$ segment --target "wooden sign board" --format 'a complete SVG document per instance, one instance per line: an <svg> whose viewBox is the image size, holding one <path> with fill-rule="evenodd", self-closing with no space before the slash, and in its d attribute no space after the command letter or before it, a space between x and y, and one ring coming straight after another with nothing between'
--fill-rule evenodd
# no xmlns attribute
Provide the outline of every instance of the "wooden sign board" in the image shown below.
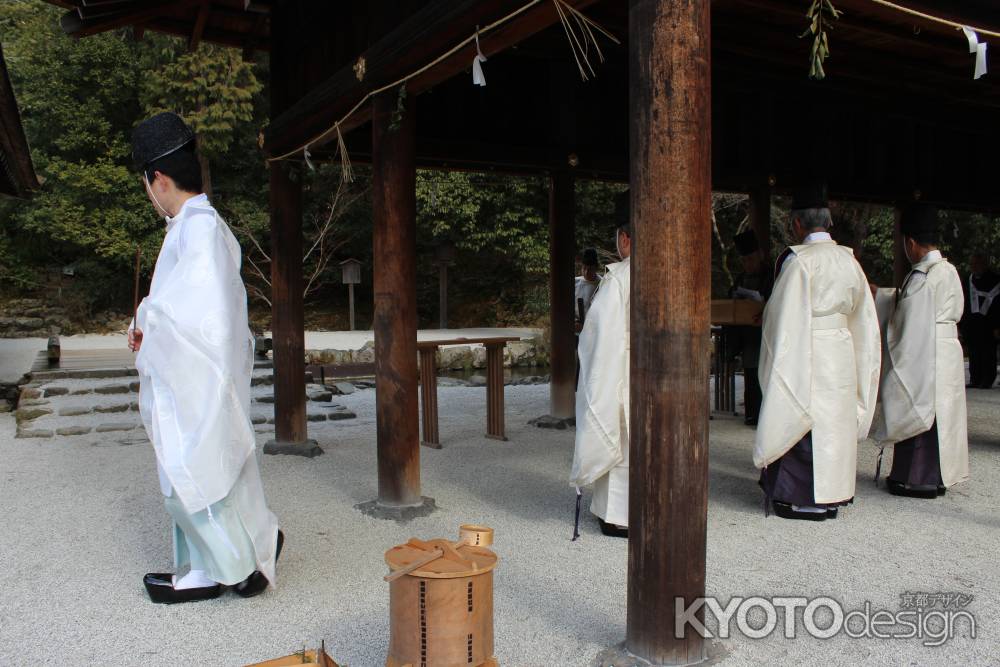
<svg viewBox="0 0 1000 667"><path fill-rule="evenodd" d="M746 299L718 299L711 302L711 323L717 325L742 325L759 326L764 303Z"/></svg>
<svg viewBox="0 0 1000 667"><path fill-rule="evenodd" d="M353 259L349 259L341 262L342 272L342 282L349 285L360 284L361 280L361 262Z"/></svg>

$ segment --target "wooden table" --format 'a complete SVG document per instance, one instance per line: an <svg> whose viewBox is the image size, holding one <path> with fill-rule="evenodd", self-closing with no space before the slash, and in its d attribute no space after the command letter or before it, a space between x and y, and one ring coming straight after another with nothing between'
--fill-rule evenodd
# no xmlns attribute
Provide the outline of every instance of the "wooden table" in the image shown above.
<svg viewBox="0 0 1000 667"><path fill-rule="evenodd" d="M481 344L486 348L487 354L486 372L487 376L487 438L506 441L504 419L504 379L503 350L508 342L521 340L519 337L495 337L491 338L460 338L440 340L418 341L417 345L419 356L421 390L420 394L422 417L422 444L432 448L440 449L438 414L436 353L440 346Z"/></svg>

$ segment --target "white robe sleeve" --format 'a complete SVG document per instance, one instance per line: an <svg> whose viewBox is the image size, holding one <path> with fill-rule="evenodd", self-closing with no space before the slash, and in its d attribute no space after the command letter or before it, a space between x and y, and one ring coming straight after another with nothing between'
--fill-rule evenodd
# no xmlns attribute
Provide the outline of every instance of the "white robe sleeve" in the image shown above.
<svg viewBox="0 0 1000 667"><path fill-rule="evenodd" d="M884 369L880 387L881 416L872 436L881 444L893 444L928 430L934 422L935 408L936 323L936 311L934 293L925 280L914 286L909 286L904 296L898 301L886 327Z"/></svg>
<svg viewBox="0 0 1000 667"><path fill-rule="evenodd" d="M579 341L580 375L576 398L576 436L574 456L570 478L571 486L582 486L591 484L623 460L622 446L627 446L627 429L623 412L628 410L627 394L628 370L628 287L620 278L609 271L593 299Z"/></svg>
<svg viewBox="0 0 1000 667"><path fill-rule="evenodd" d="M756 468L763 468L781 457L812 428L813 421L810 412L812 384L812 316L809 275L795 255L791 254L785 260L764 312L760 360L758 373L763 397L753 456Z"/></svg>
<svg viewBox="0 0 1000 667"><path fill-rule="evenodd" d="M182 222L179 261L155 295L144 299L137 319L145 337L135 364L144 379L142 390L143 421L152 429L150 434L160 466L186 510L193 514L226 497L255 446L255 439L248 413L250 376L252 372L252 342L247 325L246 294L239 272L239 249L224 223L211 212L192 215Z"/></svg>
<svg viewBox="0 0 1000 667"><path fill-rule="evenodd" d="M860 292L854 311L848 317L848 326L853 342L857 382L857 438L860 442L868 437L874 417L878 394L881 365L881 340L878 314L864 273L858 265L857 269Z"/></svg>

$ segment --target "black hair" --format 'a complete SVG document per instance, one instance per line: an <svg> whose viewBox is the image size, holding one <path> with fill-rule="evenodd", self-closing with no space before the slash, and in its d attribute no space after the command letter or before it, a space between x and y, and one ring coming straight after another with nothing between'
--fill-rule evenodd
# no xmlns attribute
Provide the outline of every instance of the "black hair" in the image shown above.
<svg viewBox="0 0 1000 667"><path fill-rule="evenodd" d="M203 185L201 167L195 149L195 143L192 141L172 153L148 163L144 168L143 172L150 184L154 179L154 172L158 171L170 177L174 182L178 189L186 192L198 194L203 193Z"/></svg>
<svg viewBox="0 0 1000 667"><path fill-rule="evenodd" d="M936 232L928 231L922 231L909 234L903 233L903 235L910 238L918 244L922 246L932 246L936 247L939 243L939 236Z"/></svg>

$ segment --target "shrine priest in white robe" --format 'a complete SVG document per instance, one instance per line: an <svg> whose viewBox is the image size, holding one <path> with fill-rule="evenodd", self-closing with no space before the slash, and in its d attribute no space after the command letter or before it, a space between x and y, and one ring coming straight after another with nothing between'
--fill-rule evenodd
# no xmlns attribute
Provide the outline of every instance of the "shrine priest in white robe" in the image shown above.
<svg viewBox="0 0 1000 667"><path fill-rule="evenodd" d="M761 469L760 484L776 514L783 518L819 521L836 517L839 506L849 504L854 498L858 441L867 438L876 402L880 365L880 347L878 321L869 284L851 249L837 244L828 233L832 223L824 186L816 183L796 191L791 212L791 237L799 242L780 255L773 293L764 311L759 377L763 399L753 455L755 466Z"/></svg>
<svg viewBox="0 0 1000 667"><path fill-rule="evenodd" d="M887 479L888 491L898 495L933 498L944 494L946 488L968 479L969 470L964 358L956 330L964 309L963 288L956 268L945 259L937 248L939 231L937 209L927 204L914 204L902 211L901 224L905 254L913 266L900 290L882 288L877 291L877 304L884 334L883 366L879 398L880 407L872 437L882 446L890 445L893 449L892 467Z"/></svg>
<svg viewBox="0 0 1000 667"><path fill-rule="evenodd" d="M597 517L603 534L615 537L627 537L629 492L629 323L631 230L629 220L628 193L624 192L616 203L616 241L621 262L609 264L593 299L580 335L578 348L580 369L576 397L576 427L575 450L569 482L577 488L593 484L593 495L590 510Z"/></svg>
<svg viewBox="0 0 1000 667"><path fill-rule="evenodd" d="M151 600L160 603L190 602L218 597L227 585L244 598L256 595L275 583L275 565L284 539L265 501L256 455L255 435L249 416L250 384L253 362L253 339L248 327L246 291L240 275L241 253L236 239L202 192L201 173L194 146L194 134L176 114L161 113L139 124L133 134L133 157L153 207L166 218L166 233L155 267L149 294L142 302L129 336L140 378L140 413L155 452L161 488L173 525L175 573L149 573L143 580Z"/></svg>

